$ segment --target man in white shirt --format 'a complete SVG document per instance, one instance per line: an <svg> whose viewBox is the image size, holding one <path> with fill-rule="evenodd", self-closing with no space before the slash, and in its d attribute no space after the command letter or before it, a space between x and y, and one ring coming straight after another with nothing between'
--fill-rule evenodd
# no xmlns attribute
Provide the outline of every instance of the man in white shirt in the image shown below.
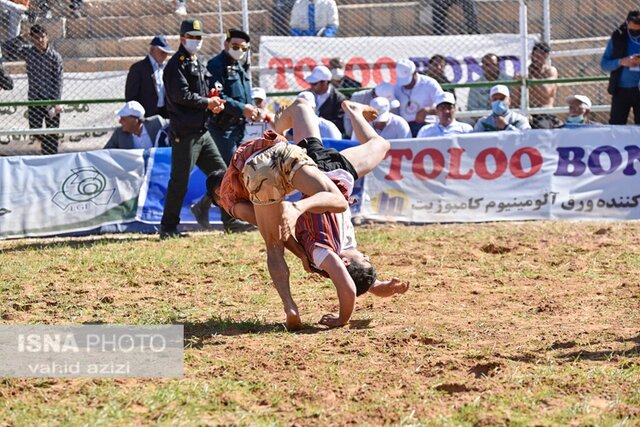
<svg viewBox="0 0 640 427"><path fill-rule="evenodd" d="M396 82L394 90L394 94L400 102L400 115L409 123L412 134L415 138L419 129L426 123L430 123L435 122L436 118L435 104L437 99L442 95L443 91L438 82L434 79L425 75L416 73L416 64L409 59L402 59L397 62L396 67Z"/></svg>
<svg viewBox="0 0 640 427"><path fill-rule="evenodd" d="M388 99L383 97L377 97L370 101L370 106L376 109L378 116L371 124L377 134L387 140L412 138L410 127L407 121L400 116L390 112L390 104ZM356 140L355 135L352 135L352 140Z"/></svg>
<svg viewBox="0 0 640 427"><path fill-rule="evenodd" d="M339 27L338 9L335 0L296 0L292 7L290 21L290 35L295 36L308 36L335 37Z"/></svg>
<svg viewBox="0 0 640 427"><path fill-rule="evenodd" d="M490 97L492 113L478 120L474 128L474 132L493 131L503 131L522 130L531 129L528 118L516 112L510 110L510 94L508 86L503 85L495 85L490 90Z"/></svg>
<svg viewBox="0 0 640 427"><path fill-rule="evenodd" d="M119 110L115 112L119 119L121 127L116 129L103 149L145 149L158 146L167 146L166 138L157 141L160 131L167 125L167 121L162 117L158 115L152 116L145 119L145 110L139 102L135 101L129 101Z"/></svg>
<svg viewBox="0 0 640 427"><path fill-rule="evenodd" d="M351 95L351 101L366 105L369 105L372 100L377 97L383 97L389 100L390 107L390 111L394 113L398 113L398 108L400 104L398 100L395 98L393 85L387 82L380 82L375 88L362 90L355 92ZM352 135L353 129L349 116L345 114L344 119L345 135Z"/></svg>
<svg viewBox="0 0 640 427"><path fill-rule="evenodd" d="M436 111L438 118L438 123L428 124L421 128L417 134L417 138L448 136L446 135L469 133L473 131L473 127L466 123L460 122L455 119L456 107L456 100L454 95L449 92L444 92L437 102Z"/></svg>

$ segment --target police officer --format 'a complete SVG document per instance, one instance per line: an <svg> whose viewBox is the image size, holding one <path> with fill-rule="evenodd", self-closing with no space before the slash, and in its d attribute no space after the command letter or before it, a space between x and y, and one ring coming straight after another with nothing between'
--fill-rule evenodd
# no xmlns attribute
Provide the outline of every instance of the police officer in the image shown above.
<svg viewBox="0 0 640 427"><path fill-rule="evenodd" d="M254 122L264 118L264 113L254 105L251 95L251 82L248 73L249 35L241 30L232 29L226 32L226 39L224 43L224 50L210 60L207 65L207 69L211 75L211 87L218 88L221 98L226 101L224 111L214 116L209 125L209 131L214 139L225 162L229 164L232 156L236 149L243 141L245 130L245 119Z"/></svg>
<svg viewBox="0 0 640 427"><path fill-rule="evenodd" d="M224 110L226 102L218 97L208 97L208 86L209 76L202 61L197 55L202 46L202 25L199 20L187 19L180 24L180 47L167 63L163 77L166 92L166 108L171 123L169 136L172 148L171 171L161 223L160 239L185 236L177 230L180 219L180 212L187 190L190 173L195 163L206 175L215 171L226 170L226 165L205 126L211 112L218 113ZM205 218L208 226L208 209L210 202L205 197L201 204L203 208L200 212ZM197 218L200 224L202 218Z"/></svg>

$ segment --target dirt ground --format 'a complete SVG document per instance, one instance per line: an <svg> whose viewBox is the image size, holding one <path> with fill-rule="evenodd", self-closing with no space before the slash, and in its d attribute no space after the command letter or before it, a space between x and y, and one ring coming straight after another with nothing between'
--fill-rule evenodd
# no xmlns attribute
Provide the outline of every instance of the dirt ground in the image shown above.
<svg viewBox="0 0 640 427"><path fill-rule="evenodd" d="M74 425L104 420L143 424L164 421L185 425L640 425L640 222L527 222L415 226L371 225L356 228L360 248L372 257L381 278L398 277L411 283L408 293L383 300L369 294L360 298L350 325L330 331L316 323L323 314L337 310L335 291L324 278L307 276L298 265L292 265L292 289L306 326L300 333L285 332L279 298L269 283L260 237L256 234L226 236L219 233L196 233L189 239L161 242L154 235L77 239L72 242L20 240L0 242L3 323L87 323L150 324L179 323L185 325L185 378L161 380L5 379L0 394L0 416L9 426L31 421L26 407Z"/></svg>

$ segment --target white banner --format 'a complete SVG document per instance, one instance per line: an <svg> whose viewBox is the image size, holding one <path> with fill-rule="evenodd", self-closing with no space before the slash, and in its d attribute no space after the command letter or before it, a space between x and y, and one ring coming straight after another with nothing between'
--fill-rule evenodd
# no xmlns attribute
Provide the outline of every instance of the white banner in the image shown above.
<svg viewBox="0 0 640 427"><path fill-rule="evenodd" d="M474 35L330 38L314 37L290 37L262 36L260 43L260 86L269 92L302 91L310 86L303 80L317 64L327 65L332 57L341 57L345 63L345 74L361 83L363 87L372 87L384 81L395 84L395 64L398 59L410 58L418 65L418 71L425 69L430 56L441 53L447 60L446 75L452 83L463 83L477 80L481 74L481 56L491 52L499 56L501 70L507 75L513 75L520 71L521 40L518 34L486 34ZM538 35L530 35L526 41L531 47L538 39Z"/></svg>
<svg viewBox="0 0 640 427"><path fill-rule="evenodd" d="M491 132L461 135L455 137L394 141L387 157L365 180L361 213L366 219L422 223L443 222L468 222L539 219L640 219L640 146L640 126L603 126L554 130L534 130L522 132Z"/></svg>
<svg viewBox="0 0 640 427"><path fill-rule="evenodd" d="M99 150L99 151L43 156L20 156L0 158L0 238L49 235L93 229L102 225L122 223L135 220L138 197L144 174L144 158L141 150Z"/></svg>

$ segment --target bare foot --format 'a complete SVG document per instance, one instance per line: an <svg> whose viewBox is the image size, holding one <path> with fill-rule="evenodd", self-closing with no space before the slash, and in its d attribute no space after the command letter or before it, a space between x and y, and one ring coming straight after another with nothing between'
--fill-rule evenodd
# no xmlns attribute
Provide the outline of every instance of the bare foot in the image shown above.
<svg viewBox="0 0 640 427"><path fill-rule="evenodd" d="M362 104L347 100L342 102L342 109L347 113L353 115L361 114L367 122L372 122L378 117L378 113L376 109L370 106Z"/></svg>
<svg viewBox="0 0 640 427"><path fill-rule="evenodd" d="M296 310L291 310L287 312L286 313L286 327L287 331L296 331L302 329L302 323L299 315Z"/></svg>
<svg viewBox="0 0 640 427"><path fill-rule="evenodd" d="M284 241L288 240L290 236L295 235L295 228L297 220L301 216L303 212L298 208L296 204L288 201L283 201L281 210L282 216L280 228L280 238Z"/></svg>

